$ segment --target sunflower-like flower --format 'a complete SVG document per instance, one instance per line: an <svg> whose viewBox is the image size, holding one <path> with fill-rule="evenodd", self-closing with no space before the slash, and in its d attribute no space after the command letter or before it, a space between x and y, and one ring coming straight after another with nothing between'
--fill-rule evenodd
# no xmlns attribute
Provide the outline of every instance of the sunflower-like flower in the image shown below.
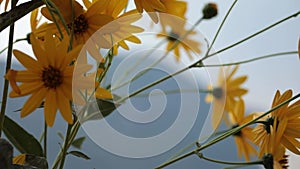
<svg viewBox="0 0 300 169"><path fill-rule="evenodd" d="M87 10L84 10L82 6L75 0L73 9L74 13L74 19L72 19L72 10L70 3L67 1L55 0L53 1L61 13L67 25L68 29L63 31L66 36L68 31L74 34L73 46L80 44L89 43L86 46L93 57L97 60L101 60L101 56L99 54L95 55L100 48L110 48L114 47L114 53L117 54L117 47L121 46L121 47L125 49L129 49L128 45L125 42L125 40L135 43L141 43L141 41L136 37L131 34L135 33L139 33L144 30L136 26L130 25L134 22L140 19L141 15L137 15L137 11L130 11L125 13L121 15L120 14L125 8L129 0L120 1L116 0L97 0L91 1L85 0L84 3L86 6ZM42 10L43 15L50 20L53 21L53 19L48 9L45 6ZM54 23L51 23L48 28L53 29L57 29ZM112 23L102 29L101 28L109 23ZM92 35L96 32L97 32L93 37ZM45 28L40 30L45 31ZM63 28L62 24L60 28ZM114 20L118 20L114 22Z"/></svg>
<svg viewBox="0 0 300 169"><path fill-rule="evenodd" d="M192 54L193 52L199 54L201 53L201 49L200 48L201 44L197 41L190 38L197 33L195 32L195 30L186 35L187 30L184 28L179 26L179 27L172 29L172 31L168 33L163 30L161 30L163 31L156 36L161 37L162 37L166 38L168 42L167 45L166 49L170 52L173 51L177 60L178 62L181 56L180 51L180 49L183 49L191 60L192 58Z"/></svg>
<svg viewBox="0 0 300 169"><path fill-rule="evenodd" d="M246 127L237 133L233 135L237 148L238 152L238 156L241 158L243 155L248 162L250 160L250 156L256 156L257 154L257 150L255 149L253 141L255 136L251 127ZM244 116L245 111L245 107L244 102L241 98L240 100L238 100L232 112L229 113L229 118L233 128L240 126L249 122L254 119L255 114L251 114L247 116Z"/></svg>
<svg viewBox="0 0 300 169"><path fill-rule="evenodd" d="M224 116L224 112L232 112L234 107L237 103L239 98L246 94L248 90L240 86L247 80L247 76L245 76L245 75L234 78L234 74L235 74L239 66L235 66L232 70L229 66L225 71L225 77L224 75L221 67L220 72L218 78L217 86L213 87L209 84L208 88L211 92L206 96L205 101L209 103L212 102L213 105L212 110L212 123L213 129L216 129L220 123L223 117L225 121L228 121L227 116Z"/></svg>
<svg viewBox="0 0 300 169"><path fill-rule="evenodd" d="M136 7L136 8L140 14L141 13L145 10L149 15L154 22L157 23L158 23L158 16L156 12L164 12L166 9L164 5L161 0L134 0Z"/></svg>
<svg viewBox="0 0 300 169"><path fill-rule="evenodd" d="M9 80L13 90L9 95L11 97L20 97L28 95L31 95L21 110L21 117L27 116L44 103L44 110L45 120L48 126L53 126L57 110L59 110L62 116L69 124L73 123L72 113L70 103L72 99L72 81L74 65L70 66L70 64L77 56L81 47L79 46L68 52L69 40L66 38L58 43L54 38L50 32L46 32L44 41L43 42L32 36L31 40L34 54L37 60L18 50L14 50L13 52L15 56L19 61L27 70L22 70L18 71L14 70L10 70L5 77ZM81 72L82 74L90 69L92 67L88 65L82 67ZM21 85L17 86L17 82L21 82Z"/></svg>
<svg viewBox="0 0 300 169"><path fill-rule="evenodd" d="M262 123L253 129L256 135L254 142L259 145L261 149L260 156L265 152L269 145L271 137L271 127L276 125L276 127L273 127L279 140L279 143L292 152L299 155L300 153L299 149L300 147L300 142L296 139L300 138L300 131L299 133L300 125L300 100L292 104L286 104L277 109L270 113L270 115L261 121L259 122ZM284 102L292 97L292 90L288 90L281 94L278 90L276 93L272 104L272 108L273 108Z"/></svg>

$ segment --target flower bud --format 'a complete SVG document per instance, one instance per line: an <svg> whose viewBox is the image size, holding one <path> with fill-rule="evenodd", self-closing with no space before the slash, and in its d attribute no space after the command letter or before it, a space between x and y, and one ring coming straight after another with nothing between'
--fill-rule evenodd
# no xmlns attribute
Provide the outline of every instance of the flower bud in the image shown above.
<svg viewBox="0 0 300 169"><path fill-rule="evenodd" d="M205 5L202 11L203 15L203 19L210 19L214 17L218 14L218 11L217 4L213 3L209 3Z"/></svg>

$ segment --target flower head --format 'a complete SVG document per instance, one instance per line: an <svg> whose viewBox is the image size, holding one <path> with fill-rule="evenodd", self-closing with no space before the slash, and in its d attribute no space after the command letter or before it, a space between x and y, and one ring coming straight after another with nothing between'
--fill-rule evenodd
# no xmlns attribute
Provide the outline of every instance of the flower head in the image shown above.
<svg viewBox="0 0 300 169"><path fill-rule="evenodd" d="M45 35L45 41L43 42L32 36L31 41L36 60L24 53L18 50L14 50L13 52L15 56L19 61L27 70L13 71L14 75L10 77L9 73L5 76L11 83L13 90L9 95L11 97L20 97L28 95L31 95L21 110L21 117L27 116L43 103L44 109L45 120L48 126L52 126L54 122L57 110L59 110L64 119L69 123L73 123L70 101L72 100L72 86L73 66L70 66L71 61L75 59L80 51L80 47L74 48L72 51L68 52L69 40L64 38L60 43L57 43L51 33L47 32ZM18 87L17 91L15 87L17 81L21 83Z"/></svg>
<svg viewBox="0 0 300 169"><path fill-rule="evenodd" d="M233 135L234 137L235 142L238 149L238 156L240 157L244 156L247 161L249 161L250 157L248 156L253 156L257 155L257 151L254 147L253 141L255 136L252 130L253 130L250 126L243 128L242 130L237 133ZM240 126L249 122L254 119L255 114L251 114L247 116L244 116L245 108L244 102L241 98L240 100L238 100L232 112L229 113L229 118L233 128Z"/></svg>
<svg viewBox="0 0 300 169"><path fill-rule="evenodd" d="M179 26L175 29L171 30L172 31L168 33L163 31L156 36L161 37L162 37L166 38L168 42L166 47L167 51L173 51L178 62L181 56L180 51L180 49L182 49L186 52L190 59L192 59L192 54L193 52L199 54L201 53L200 45L202 45L198 42L190 38L191 36L196 34L196 32L194 31L190 32L189 34L184 37L182 37L186 34L187 30Z"/></svg>
<svg viewBox="0 0 300 169"><path fill-rule="evenodd" d="M216 87L212 87L210 84L208 88L211 92L205 98L206 102L211 102L213 103L212 112L213 112L212 117L212 125L215 130L220 123L224 116L226 118L224 115L224 112L232 112L234 107L237 103L239 98L240 98L245 94L246 94L248 90L240 86L246 81L247 77L248 76L240 76L235 78L233 77L236 72L239 66L235 66L232 70L229 66L225 71L225 77L223 76L222 71L224 69L220 69L219 77L218 79L218 83Z"/></svg>
<svg viewBox="0 0 300 169"><path fill-rule="evenodd" d="M256 132L255 142L261 147L260 156L264 153L269 146L269 143L271 139L272 129L273 129L277 139L279 140L278 143L279 143L292 152L299 155L300 153L299 149L300 147L300 142L296 139L300 138L300 132L299 134L300 124L300 100L296 102L291 104L286 104L275 110L267 117L254 129L255 134ZM292 90L288 90L281 94L278 90L276 93L272 104L272 108L273 108L284 102L292 97Z"/></svg>

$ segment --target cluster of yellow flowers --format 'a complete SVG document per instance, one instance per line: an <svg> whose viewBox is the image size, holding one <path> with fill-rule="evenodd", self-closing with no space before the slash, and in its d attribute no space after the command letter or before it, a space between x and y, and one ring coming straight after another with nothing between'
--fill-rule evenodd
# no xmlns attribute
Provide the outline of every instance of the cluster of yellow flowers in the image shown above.
<svg viewBox="0 0 300 169"><path fill-rule="evenodd" d="M276 169L283 169L288 167L287 155L285 153L286 149L300 156L300 142L296 139L300 139L300 135L299 131L300 127L300 102L299 100L291 104L286 104L279 108L271 112L271 113L255 122L256 126L255 127L247 126L242 129L233 135L237 148L239 157L244 156L247 161L250 161L250 157L257 157L263 159L263 164L265 167L272 166ZM234 128L244 125L252 121L262 113L255 112L245 116L245 104L242 97L248 90L241 87L247 78L247 76L240 76L235 78L233 77L239 66L235 66L231 72L229 67L225 73L225 79L220 73L219 77L218 86L213 89L210 85L209 88L213 92L206 97L206 101L213 101L213 112L214 114L212 120L213 127L217 128L216 124L220 124L219 120L224 120L229 127ZM274 108L279 105L292 98L292 90L288 90L281 94L279 90L276 93L271 108ZM258 147L259 151L255 148Z"/></svg>
<svg viewBox="0 0 300 169"><path fill-rule="evenodd" d="M86 104L86 99L82 97L82 93L72 91L74 77L80 77L81 82L77 84L76 88L89 93L94 93L97 98L113 99L110 89L100 88L102 76L108 68L106 64L110 58L101 55L100 49L110 49L113 56L117 55L120 47L129 51L128 42L139 44L143 42L134 34L142 33L144 28L132 25L140 19L143 12L147 12L154 24L160 24L162 32L156 36L167 39L166 51L174 52L177 62L180 58L180 50L184 50L191 59L192 53L201 54L201 43L191 38L196 32L185 27L187 6L187 2L176 0L134 0L135 8L127 12L128 0L84 0L80 1L54 0L50 1L44 0L46 5L31 12L31 32L28 36L28 40L32 46L34 57L29 56L21 51L13 49L13 55L27 70L17 70L11 69L6 73L5 77L10 83L12 90L8 96L13 97L20 97L31 95L20 110L21 117L27 116L39 107L43 107L45 120L47 126L53 126L55 119L58 110L67 123L74 124L76 115L72 111L74 100L78 100L79 104ZM228 67L225 71L225 77L220 74L217 86L209 86L209 93L206 98L206 102L213 102L211 123L214 130L218 130L219 124L223 121L232 129L249 124L233 135L237 148L239 157L244 156L246 160L250 161L251 157L257 157L263 159L262 164L267 168L284 169L288 167L287 158L285 151L286 149L300 156L300 144L298 140L300 136L300 100L293 103L286 104L278 108L277 107L292 98L292 90L287 90L282 94L277 90L271 108L277 108L263 118L257 119L263 113L253 113L245 116L245 103L242 97L249 91L240 86L247 80L247 76L234 77L239 67ZM98 67L96 72L88 72L92 69L87 60L77 60L81 50L86 50L94 59L98 63L103 63L104 67ZM212 3L204 7L202 19L209 19L217 15L217 5ZM167 14L180 18L180 20L172 20ZM74 72L75 65L79 71ZM40 23L43 19L48 21ZM9 1L6 0L6 8Z"/></svg>
<svg viewBox="0 0 300 169"><path fill-rule="evenodd" d="M36 60L20 51L14 50L14 54L27 70L23 71L10 70L6 76L14 90L10 93L10 97L18 97L31 94L31 96L24 105L21 111L21 117L25 117L32 112L43 103L46 121L49 126L53 125L57 109L59 109L62 115L67 122L73 124L71 108L67 102L72 101L72 80L74 65L77 64L76 60L85 43L92 44L87 47L89 52L97 62L104 62L108 58L103 58L99 52L100 48L112 48L114 55L117 55L119 46L129 51L126 41L139 44L142 41L133 34L142 32L144 29L131 24L142 17L139 13L146 11L156 24L158 21L158 15L161 15L160 22L164 31L159 36L166 36L165 29L167 26L171 26L172 30L167 49L170 50L177 39L185 33L184 24L180 26L176 25L161 13L168 13L184 19L187 5L186 2L171 0L165 0L145 1L135 0L136 9L122 13L128 4L128 0L124 0L120 1L116 0L92 0L94 1L83 0L84 7L77 1L72 2L60 0L53 0L40 9L40 13L51 22L40 23L41 17L38 18L39 13L39 9L32 10L31 19L31 26L32 32L30 33L29 40L32 45ZM200 43L186 38L173 49L178 60L180 56L179 50L181 46L188 53L193 50L200 54ZM115 23L105 28L102 34L96 34L98 38L92 38L92 35L108 23ZM106 92L100 97L107 98L112 98L111 94L102 88L101 92ZM86 73L88 65L82 67L82 74ZM22 84L18 86L16 82L21 82ZM54 12L56 8L60 13ZM83 89L84 85L77 88ZM126 16L131 16L124 19L121 19ZM111 39L113 39L114 44L112 45Z"/></svg>

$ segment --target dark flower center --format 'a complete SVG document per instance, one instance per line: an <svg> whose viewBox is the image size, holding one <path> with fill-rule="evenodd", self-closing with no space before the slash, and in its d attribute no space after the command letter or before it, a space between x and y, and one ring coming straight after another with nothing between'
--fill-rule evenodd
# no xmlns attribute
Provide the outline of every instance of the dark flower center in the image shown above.
<svg viewBox="0 0 300 169"><path fill-rule="evenodd" d="M74 34L81 34L87 30L88 28L88 23L84 15L82 14L80 15L76 18L75 19L73 23L73 28ZM67 25L70 30L72 30L72 23L70 23Z"/></svg>
<svg viewBox="0 0 300 169"><path fill-rule="evenodd" d="M213 96L217 99L221 99L223 95L223 89L220 87L216 87L218 88L214 88L212 92Z"/></svg>
<svg viewBox="0 0 300 169"><path fill-rule="evenodd" d="M265 129L267 132L268 133L272 132L271 131L270 127L274 125L274 119L275 121L274 117L270 117L265 121L264 125ZM277 128L279 123L279 122L277 119ZM277 130L277 129L278 128L274 129Z"/></svg>
<svg viewBox="0 0 300 169"><path fill-rule="evenodd" d="M167 39L170 41L175 41L179 39L181 37L179 35L173 32L170 32Z"/></svg>
<svg viewBox="0 0 300 169"><path fill-rule="evenodd" d="M236 132L238 133L233 134L233 136L238 136L239 138L242 134L241 131ZM232 129L239 127L239 124L236 124L232 126Z"/></svg>
<svg viewBox="0 0 300 169"><path fill-rule="evenodd" d="M42 73L42 81L44 82L44 86L48 88L54 89L63 83L63 77L61 71L51 66L47 67L49 68L44 68L43 72Z"/></svg>

